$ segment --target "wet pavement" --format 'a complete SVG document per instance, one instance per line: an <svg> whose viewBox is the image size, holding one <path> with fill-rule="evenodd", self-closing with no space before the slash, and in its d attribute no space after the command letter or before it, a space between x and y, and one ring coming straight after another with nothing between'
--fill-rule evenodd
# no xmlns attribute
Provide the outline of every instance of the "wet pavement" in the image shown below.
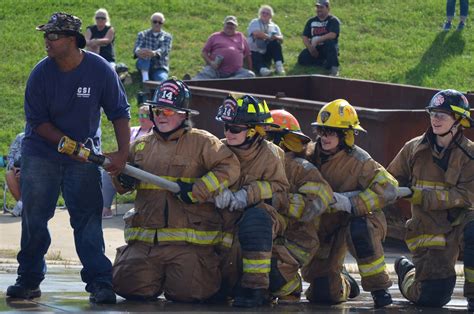
<svg viewBox="0 0 474 314"><path fill-rule="evenodd" d="M149 302L133 302L118 298L118 305L98 305L89 303L88 294L84 291L85 285L81 281L79 273L80 268L76 266L58 266L50 267L47 276L41 286L42 297L31 300L25 300L6 298L5 294L6 288L16 280L15 265L0 266L0 311L21 312L39 311L52 312L91 312L95 311L106 312L268 312L301 313L317 312L328 313L357 313L361 312L392 313L400 312L409 313L441 313L462 312L466 310L466 302L462 295L463 278L458 279L452 301L442 309L418 308L412 305L401 296L395 278L393 278L394 284L390 289L395 304L383 309L374 309L370 293L362 292L360 296L348 302L332 306L310 304L305 300L296 305L278 305L274 304L252 309L233 308L228 305L183 304L165 301L161 296L157 301ZM354 275L360 284L360 276Z"/></svg>

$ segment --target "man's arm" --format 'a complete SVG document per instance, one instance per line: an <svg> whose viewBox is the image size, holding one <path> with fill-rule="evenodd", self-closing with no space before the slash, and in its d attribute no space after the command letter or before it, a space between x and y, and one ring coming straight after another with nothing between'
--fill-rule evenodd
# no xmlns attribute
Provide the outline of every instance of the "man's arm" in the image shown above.
<svg viewBox="0 0 474 314"><path fill-rule="evenodd" d="M119 174L125 166L128 156L129 151L130 131L130 126L128 118L120 118L112 121L114 129L118 147L118 151L111 153L106 155L111 161L110 165L105 168L113 177Z"/></svg>
<svg viewBox="0 0 474 314"><path fill-rule="evenodd" d="M247 55L245 58L245 60L247 65L247 69L252 71L253 69L253 65L251 55Z"/></svg>

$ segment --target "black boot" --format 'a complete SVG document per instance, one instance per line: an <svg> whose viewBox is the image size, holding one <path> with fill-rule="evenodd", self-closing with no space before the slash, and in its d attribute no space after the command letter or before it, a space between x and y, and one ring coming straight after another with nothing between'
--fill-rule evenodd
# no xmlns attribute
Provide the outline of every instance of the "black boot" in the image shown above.
<svg viewBox="0 0 474 314"><path fill-rule="evenodd" d="M372 297L374 301L374 307L377 308L385 307L386 306L392 304L392 299L390 294L387 290L383 289L379 290L378 290L371 292Z"/></svg>
<svg viewBox="0 0 474 314"><path fill-rule="evenodd" d="M101 304L115 304L116 302L116 296L110 284L104 283L93 283L92 286L90 290L90 295L89 300L94 303Z"/></svg>
<svg viewBox="0 0 474 314"><path fill-rule="evenodd" d="M232 306L237 307L244 307L248 308L261 306L268 302L267 293L267 289L260 289L240 288L237 293L233 302Z"/></svg>
<svg viewBox="0 0 474 314"><path fill-rule="evenodd" d="M474 298L468 298L468 312L474 312Z"/></svg>
<svg viewBox="0 0 474 314"><path fill-rule="evenodd" d="M39 286L35 288L30 288L20 284L18 282L13 285L9 286L7 289L6 296L8 297L15 298L28 299L37 298L41 296L41 291L39 287Z"/></svg>
<svg viewBox="0 0 474 314"><path fill-rule="evenodd" d="M356 297L360 295L360 289L356 281L347 271L344 266L342 271L342 275L347 279L350 285L350 289L349 298L351 299Z"/></svg>
<svg viewBox="0 0 474 314"><path fill-rule="evenodd" d="M400 256L395 260L394 265L395 270L398 277L398 283L400 291L402 291L402 284L405 277L408 272L414 268L415 268L414 264L404 256Z"/></svg>

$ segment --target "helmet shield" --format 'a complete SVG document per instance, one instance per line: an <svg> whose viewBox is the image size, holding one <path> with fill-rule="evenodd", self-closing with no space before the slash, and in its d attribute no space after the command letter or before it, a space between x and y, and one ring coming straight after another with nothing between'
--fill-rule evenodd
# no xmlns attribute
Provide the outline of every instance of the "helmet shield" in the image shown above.
<svg viewBox="0 0 474 314"><path fill-rule="evenodd" d="M448 112L453 114L459 118L461 124L465 127L469 127L473 121L470 117L470 106L468 101L466 97L460 92L456 90L450 89L446 89L448 90L443 90L435 94L430 101L429 105L426 108L427 111L435 110Z"/></svg>

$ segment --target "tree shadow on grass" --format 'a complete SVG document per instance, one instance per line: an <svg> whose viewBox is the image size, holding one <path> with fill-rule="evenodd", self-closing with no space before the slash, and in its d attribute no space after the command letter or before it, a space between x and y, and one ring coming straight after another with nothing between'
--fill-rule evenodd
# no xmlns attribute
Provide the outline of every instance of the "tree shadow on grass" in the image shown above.
<svg viewBox="0 0 474 314"><path fill-rule="evenodd" d="M413 85L423 85L424 80L425 78L434 76L445 62L457 55L461 55L462 54L466 44L464 39L462 36L462 32L458 31L453 32L451 36L447 37L448 32L443 31L438 34L432 44L424 54L417 65L406 73L405 78L406 83Z"/></svg>

